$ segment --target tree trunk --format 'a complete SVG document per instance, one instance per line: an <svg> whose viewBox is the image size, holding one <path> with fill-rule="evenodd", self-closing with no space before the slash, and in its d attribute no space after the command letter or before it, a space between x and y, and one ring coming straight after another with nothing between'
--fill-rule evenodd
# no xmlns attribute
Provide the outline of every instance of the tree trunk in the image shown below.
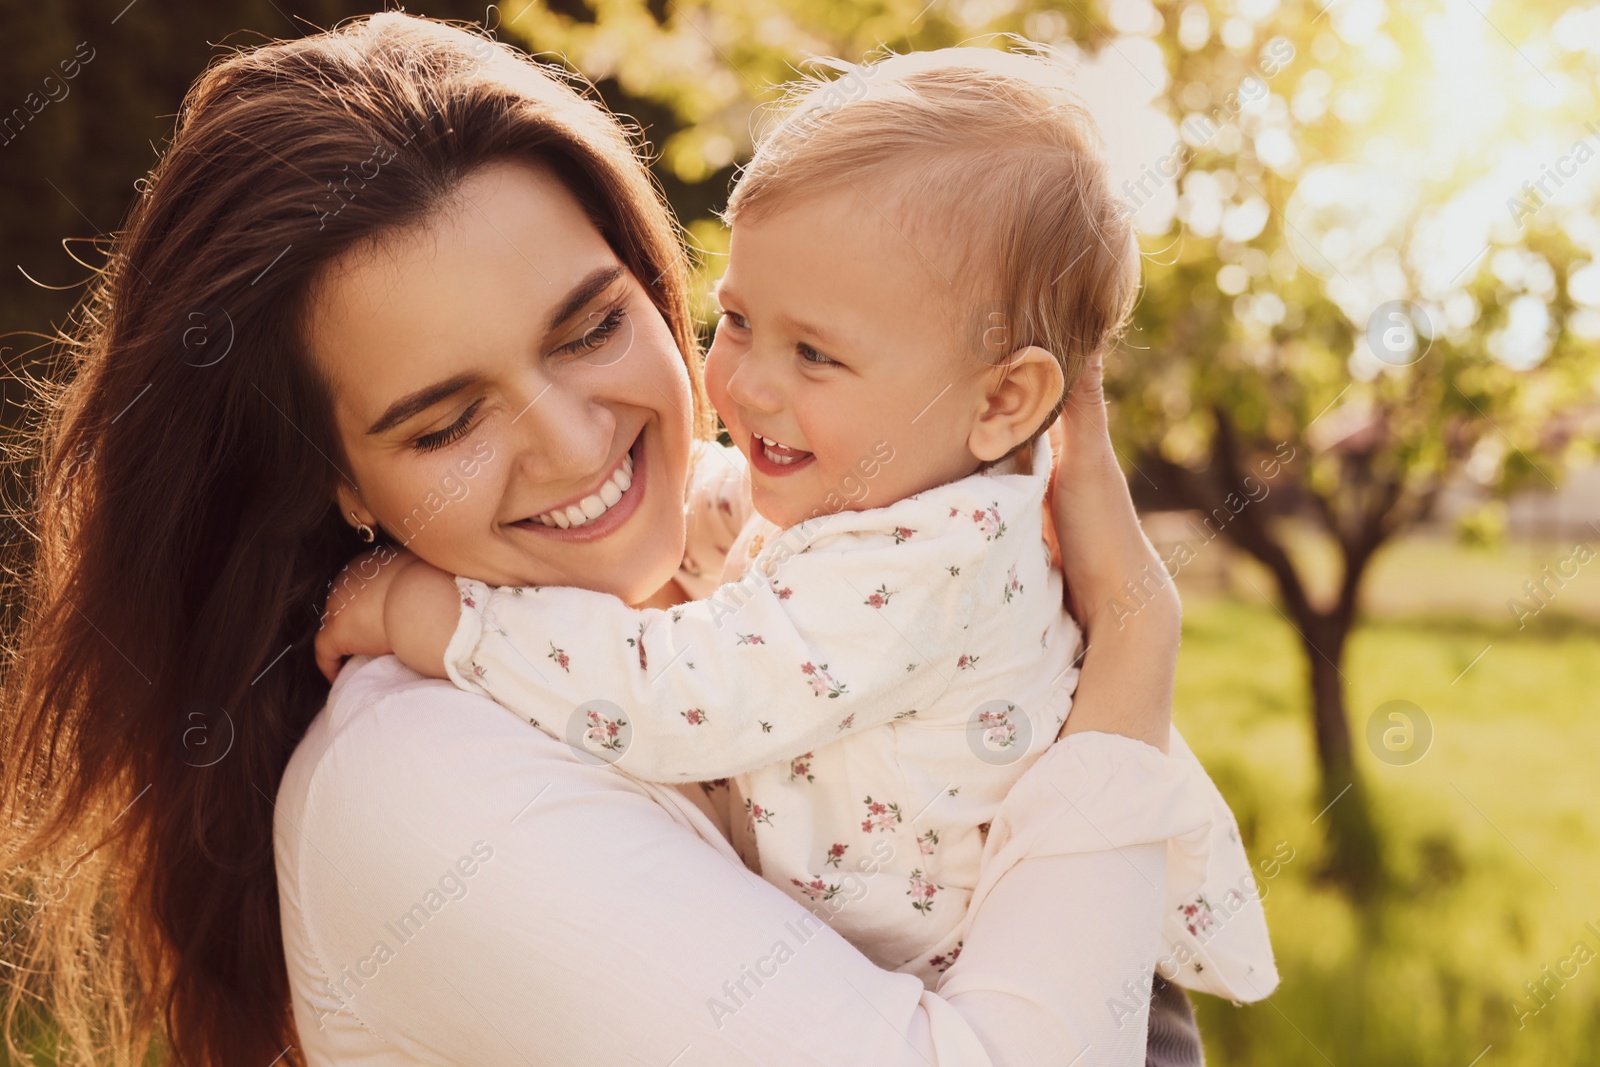
<svg viewBox="0 0 1600 1067"><path fill-rule="evenodd" d="M1344 886L1357 898L1368 898L1381 888L1383 877L1381 846L1367 797L1354 762L1352 736L1345 701L1345 681L1341 669L1350 626L1347 620L1319 613L1299 621L1309 670L1315 743L1320 770L1320 812L1315 821L1326 824L1328 848L1323 875Z"/></svg>
<svg viewBox="0 0 1600 1067"><path fill-rule="evenodd" d="M1157 449L1141 453L1142 462L1159 472L1189 505L1209 514L1232 514L1222 532L1232 542L1264 565L1273 576L1282 608L1300 634L1309 672L1314 736L1320 773L1320 812L1313 821L1323 825L1328 845L1322 874L1360 899L1381 890L1384 880L1381 844L1364 788L1356 772L1341 669L1345 646L1355 622L1360 584L1375 551L1394 530L1388 519L1400 495L1399 482L1387 484L1374 497L1353 533L1346 534L1330 502L1311 493L1325 528L1340 546L1344 572L1334 602L1324 610L1316 606L1294 562L1259 506L1226 507L1228 493L1245 497L1245 469L1237 436L1228 413L1217 407L1210 470L1201 475L1164 458Z"/></svg>

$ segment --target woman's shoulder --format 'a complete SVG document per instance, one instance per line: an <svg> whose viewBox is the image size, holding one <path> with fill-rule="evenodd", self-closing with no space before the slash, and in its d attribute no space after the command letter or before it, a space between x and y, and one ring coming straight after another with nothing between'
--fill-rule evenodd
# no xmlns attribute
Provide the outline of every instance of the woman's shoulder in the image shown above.
<svg viewBox="0 0 1600 1067"><path fill-rule="evenodd" d="M325 704L296 748L280 784L278 800L280 818L331 804L347 814L373 814L368 798L414 797L448 791L451 808L470 807L477 794L471 783L511 771L543 777L584 772L589 767L573 750L487 698L459 689L446 680L423 677L392 656L351 658L338 677Z"/></svg>
<svg viewBox="0 0 1600 1067"><path fill-rule="evenodd" d="M547 823L543 812L522 818L536 796L567 802L560 822L583 821L596 807L613 808L620 802L649 819L665 814L698 834L714 833L679 795L638 781L538 729L490 699L417 674L393 656L353 658L340 674L325 704L294 752L278 789L275 833L281 874L295 880L303 866L316 869L320 852L342 851L370 877L399 874L459 849L461 836L490 825Z"/></svg>
<svg viewBox="0 0 1600 1067"><path fill-rule="evenodd" d="M460 690L447 681L424 677L405 666L396 656L357 656L348 661L335 681L321 712L316 716L292 756L279 788L279 804L296 802L335 767L340 780L386 779L383 768L394 760L410 761L421 755L448 756L448 746L441 750L437 743L450 735L527 731L508 712L484 698Z"/></svg>

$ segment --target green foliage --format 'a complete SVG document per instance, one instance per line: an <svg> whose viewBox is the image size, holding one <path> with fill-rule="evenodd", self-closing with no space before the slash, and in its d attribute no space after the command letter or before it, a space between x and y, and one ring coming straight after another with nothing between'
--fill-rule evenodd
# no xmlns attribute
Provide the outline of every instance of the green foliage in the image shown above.
<svg viewBox="0 0 1600 1067"><path fill-rule="evenodd" d="M1493 1043L1487 1064L1536 1066L1582 1063L1600 1038L1600 965L1585 964L1540 1013L1520 1020L1512 1004L1537 1008L1522 986L1570 956L1578 939L1600 953L1600 940L1584 924L1600 924L1600 822L1590 804L1592 767L1563 755L1600 746L1600 663L1592 653L1600 630L1572 620L1519 633L1512 622L1410 616L1370 623L1356 632L1348 665L1357 732L1378 704L1397 697L1415 701L1431 718L1435 734L1429 754L1410 766L1389 766L1357 747L1388 849L1395 890L1370 906L1358 907L1314 877L1324 846L1315 819L1321 802L1309 785L1314 761L1293 631L1269 605L1189 600L1178 682L1177 721L1235 810L1250 856L1259 863L1284 842L1295 857L1262 886L1283 984L1268 1003L1239 1008L1209 997L1195 998L1211 1061L1237 1067L1286 1064L1466 1065ZM1451 683L1487 643L1494 649L1458 682Z"/></svg>

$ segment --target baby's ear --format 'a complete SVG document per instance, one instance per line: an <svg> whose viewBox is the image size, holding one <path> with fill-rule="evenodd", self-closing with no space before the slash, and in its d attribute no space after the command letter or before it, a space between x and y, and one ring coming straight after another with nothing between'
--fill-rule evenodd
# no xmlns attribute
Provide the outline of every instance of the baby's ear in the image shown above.
<svg viewBox="0 0 1600 1067"><path fill-rule="evenodd" d="M1019 444L1031 438L1054 408L1062 394L1064 377L1060 362L1054 354L1038 346L1029 346L1013 352L990 372L989 392L984 406L970 431L967 444L973 455L982 462L991 462L1004 456Z"/></svg>

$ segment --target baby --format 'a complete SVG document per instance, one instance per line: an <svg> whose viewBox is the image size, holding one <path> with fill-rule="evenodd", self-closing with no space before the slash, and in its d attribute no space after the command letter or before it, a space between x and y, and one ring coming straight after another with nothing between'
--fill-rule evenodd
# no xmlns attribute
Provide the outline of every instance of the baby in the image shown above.
<svg viewBox="0 0 1600 1067"><path fill-rule="evenodd" d="M653 782L701 782L731 800L734 843L763 877L811 909L881 965L918 975L931 987L958 954L992 819L1009 788L1056 738L1068 716L1082 643L1041 529L1053 458L1044 434L1087 358L1116 337L1137 290L1137 246L1110 190L1089 116L1065 89L1065 72L1042 55L954 49L887 58L811 89L763 141L727 206L732 239L716 337L706 360L707 388L735 447L704 446L695 463L682 585L701 598L667 610L635 610L604 594L556 587L495 589L465 578L446 584L437 611L458 619L447 646L416 652L423 612L408 605L439 603L442 572L414 564L394 578L389 639L409 664L500 702L588 757ZM1271 991L1276 979L1249 868L1225 805L1195 764L1211 836L1186 853L1191 878L1169 876L1168 945L1193 949L1171 967L1185 984L1252 1001ZM1134 789L1110 777L1095 801L1129 813L1143 810ZM1207 928L1239 913L1226 952L1208 943ZM703 573L723 556L719 583ZM1174 758L1194 759L1175 736ZM628 491L627 467L610 496Z"/></svg>

